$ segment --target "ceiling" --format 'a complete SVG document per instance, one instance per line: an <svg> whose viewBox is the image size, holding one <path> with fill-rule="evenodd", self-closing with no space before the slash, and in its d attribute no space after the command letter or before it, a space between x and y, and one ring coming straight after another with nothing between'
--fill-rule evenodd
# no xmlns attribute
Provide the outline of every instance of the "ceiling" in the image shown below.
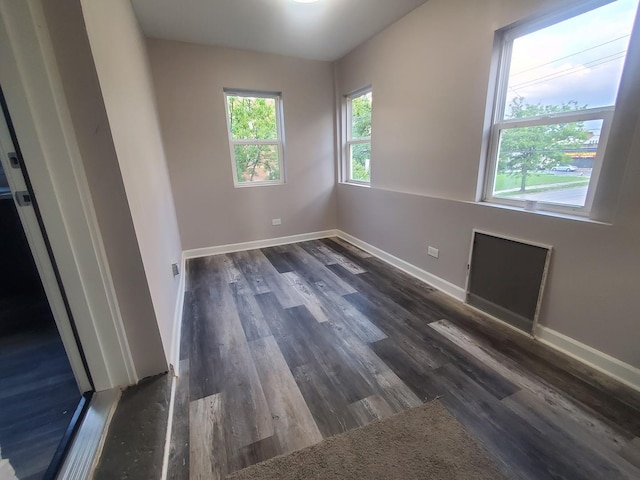
<svg viewBox="0 0 640 480"><path fill-rule="evenodd" d="M145 35L152 37L286 55L318 60L336 60L425 2L427 0L320 0L316 3L297 3L293 0L132 0L132 4Z"/></svg>

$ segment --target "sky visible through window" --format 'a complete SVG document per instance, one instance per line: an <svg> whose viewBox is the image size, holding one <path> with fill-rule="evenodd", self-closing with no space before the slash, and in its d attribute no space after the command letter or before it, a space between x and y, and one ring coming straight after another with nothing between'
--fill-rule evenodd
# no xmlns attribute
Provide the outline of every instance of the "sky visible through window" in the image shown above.
<svg viewBox="0 0 640 480"><path fill-rule="evenodd" d="M614 105L635 15L638 7L638 0L620 0L514 40L506 104L509 105L514 98L521 97L529 104L558 105L572 101L590 108ZM505 115L508 119L510 111L507 107Z"/></svg>
<svg viewBox="0 0 640 480"><path fill-rule="evenodd" d="M600 145L605 113L591 110L601 107L614 107L616 100L639 0L617 0L582 14L512 39L507 88L503 94L504 108L504 120L519 119L517 126L506 126L500 132L495 173L493 180L493 196L520 201L532 201L579 208L587 207L587 197L598 179L592 175L598 159L602 159ZM564 123L550 119L532 124L534 117L573 113L573 120Z"/></svg>

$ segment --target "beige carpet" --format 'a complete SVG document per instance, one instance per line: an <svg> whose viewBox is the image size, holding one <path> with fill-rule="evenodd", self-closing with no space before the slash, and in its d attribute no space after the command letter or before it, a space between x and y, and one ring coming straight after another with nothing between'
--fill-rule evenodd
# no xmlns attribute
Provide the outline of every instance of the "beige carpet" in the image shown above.
<svg viewBox="0 0 640 480"><path fill-rule="evenodd" d="M307 479L332 479L359 480L380 479L397 480L426 479L435 480L454 479L493 480L505 478L481 448L437 400L391 417L325 440L318 444L290 454L278 457L229 475L227 480L251 480L274 479L282 480Z"/></svg>

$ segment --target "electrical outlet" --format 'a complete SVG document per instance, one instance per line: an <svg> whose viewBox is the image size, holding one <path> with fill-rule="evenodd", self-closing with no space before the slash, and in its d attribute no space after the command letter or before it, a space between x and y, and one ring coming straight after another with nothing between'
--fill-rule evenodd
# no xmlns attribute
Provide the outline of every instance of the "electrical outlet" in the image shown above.
<svg viewBox="0 0 640 480"><path fill-rule="evenodd" d="M276 218L278 219L272 219L272 226L278 226L282 224L282 222L280 218Z"/></svg>
<svg viewBox="0 0 640 480"><path fill-rule="evenodd" d="M439 251L437 248L430 246L428 248L428 255L433 257L435 258L439 258Z"/></svg>

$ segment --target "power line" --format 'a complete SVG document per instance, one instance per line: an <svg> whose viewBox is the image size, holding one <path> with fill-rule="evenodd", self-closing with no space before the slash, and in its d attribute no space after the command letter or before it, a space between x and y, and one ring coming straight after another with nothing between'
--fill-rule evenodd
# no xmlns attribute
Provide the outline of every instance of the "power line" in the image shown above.
<svg viewBox="0 0 640 480"><path fill-rule="evenodd" d="M622 51L599 58L583 64L578 65L551 73L546 75L521 82L512 86L514 88L518 88L529 83L549 80L559 76L563 76L577 72L586 67L595 66L617 60L617 59L622 58L626 55L626 51Z"/></svg>
<svg viewBox="0 0 640 480"><path fill-rule="evenodd" d="M517 72L510 75L512 78L526 72L548 65L555 63L559 61L567 59L577 55L600 47L614 42L625 38L629 38L630 34L625 35L600 44L596 45L574 53L569 55L552 60L545 63L534 66Z"/></svg>
<svg viewBox="0 0 640 480"><path fill-rule="evenodd" d="M516 97L521 98L522 98L522 94L521 96L520 94L516 89L511 86L510 86L507 88L511 90L515 93Z"/></svg>
<svg viewBox="0 0 640 480"><path fill-rule="evenodd" d="M618 52L618 53L589 62L578 66L563 70L527 81L511 86L512 89L518 88L529 87L538 84L543 83L563 77L575 74L585 67L594 67L602 65L624 58L626 55L626 51Z"/></svg>

